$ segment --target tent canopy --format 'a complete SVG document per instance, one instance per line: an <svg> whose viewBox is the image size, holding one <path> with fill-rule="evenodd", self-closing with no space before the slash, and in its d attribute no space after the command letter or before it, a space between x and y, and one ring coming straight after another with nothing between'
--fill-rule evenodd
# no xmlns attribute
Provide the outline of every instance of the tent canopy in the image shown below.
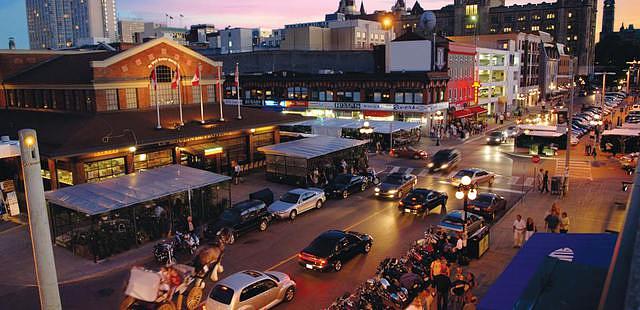
<svg viewBox="0 0 640 310"><path fill-rule="evenodd" d="M290 126L307 126L312 127L313 134L317 132L313 128L340 128L359 129L364 127L365 120L340 119L338 118L317 118L298 122L286 124ZM421 123L397 121L383 121L367 120L370 127L374 129L374 133L389 134L391 131L396 132L403 130L408 131L420 127Z"/></svg>
<svg viewBox="0 0 640 310"><path fill-rule="evenodd" d="M119 209L185 191L230 180L230 177L180 165L170 165L110 179L101 182L81 184L52 191L45 192L46 200L51 203L89 215L96 215Z"/></svg>
<svg viewBox="0 0 640 310"><path fill-rule="evenodd" d="M491 287L479 304L478 310L514 309L516 305L527 302L531 295L526 290L532 286L539 272L544 272L544 263L549 257L571 263L598 269L607 269L610 263L616 240L616 234L567 234L535 233L526 243ZM552 291L561 290L561 294L569 295L578 293L567 289L567 287L554 285L545 289ZM603 285L601 283L595 283L583 283L591 286ZM563 265L558 265L555 269L561 269Z"/></svg>
<svg viewBox="0 0 640 310"><path fill-rule="evenodd" d="M556 132L552 131L529 131L528 133L524 133L524 135L530 136L549 137L559 137L563 135L563 133Z"/></svg>
<svg viewBox="0 0 640 310"><path fill-rule="evenodd" d="M351 139L339 138L328 136L318 136L267 146L259 147L258 150L268 155L277 155L284 156L307 159L310 159L347 149L366 144L366 141Z"/></svg>
<svg viewBox="0 0 640 310"><path fill-rule="evenodd" d="M20 152L19 143L18 141L9 141L5 142L0 142L0 159L4 158L20 156Z"/></svg>
<svg viewBox="0 0 640 310"><path fill-rule="evenodd" d="M627 136L640 136L640 129L619 128L616 128L611 130L606 130L601 134L604 136L608 135Z"/></svg>

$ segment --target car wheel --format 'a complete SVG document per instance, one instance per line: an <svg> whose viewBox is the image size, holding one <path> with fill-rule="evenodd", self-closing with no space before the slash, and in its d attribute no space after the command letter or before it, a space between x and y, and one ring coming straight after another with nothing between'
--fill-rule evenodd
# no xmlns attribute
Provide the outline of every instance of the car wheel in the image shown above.
<svg viewBox="0 0 640 310"><path fill-rule="evenodd" d="M295 219L297 215L297 211L296 210L292 210L290 213L289 218L290 220L294 220ZM261 224L262 226L262 223Z"/></svg>
<svg viewBox="0 0 640 310"><path fill-rule="evenodd" d="M265 219L261 220L261 221L259 225L259 230L261 231L265 231L267 229L268 225L268 223L266 219Z"/></svg>
<svg viewBox="0 0 640 310"><path fill-rule="evenodd" d="M232 232L229 237L228 242L229 246L230 245L235 243L236 236L236 233L234 232Z"/></svg>
<svg viewBox="0 0 640 310"><path fill-rule="evenodd" d="M362 183L360 190L363 192L366 191L367 187L366 183Z"/></svg>
<svg viewBox="0 0 640 310"><path fill-rule="evenodd" d="M417 160L420 159L420 156L416 154L416 155L413 156L413 158Z"/></svg>
<svg viewBox="0 0 640 310"><path fill-rule="evenodd" d="M334 269L337 273L338 272L342 269L342 264L340 260L338 260L334 265Z"/></svg>
<svg viewBox="0 0 640 310"><path fill-rule="evenodd" d="M349 192L348 194L348 190L347 192L346 190L342 192L342 198L344 199L348 198Z"/></svg>
<svg viewBox="0 0 640 310"><path fill-rule="evenodd" d="M371 244L372 243L368 242L364 245L363 250L363 251L365 254L368 253L371 249Z"/></svg>
<svg viewBox="0 0 640 310"><path fill-rule="evenodd" d="M289 302L293 300L295 296L295 289L294 287L290 287L286 290L285 294L284 299L285 302Z"/></svg>
<svg viewBox="0 0 640 310"><path fill-rule="evenodd" d="M319 209L323 206L323 204L322 200L318 200L316 203L316 208Z"/></svg>

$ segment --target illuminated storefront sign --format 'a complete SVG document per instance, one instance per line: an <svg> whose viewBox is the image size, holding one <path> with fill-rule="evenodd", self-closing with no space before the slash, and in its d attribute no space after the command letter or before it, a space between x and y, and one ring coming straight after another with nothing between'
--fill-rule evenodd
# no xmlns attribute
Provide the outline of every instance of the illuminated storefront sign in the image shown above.
<svg viewBox="0 0 640 310"><path fill-rule="evenodd" d="M215 147L204 149L204 156L206 157L223 153L223 147L221 146L217 146L219 147Z"/></svg>
<svg viewBox="0 0 640 310"><path fill-rule="evenodd" d="M385 111L407 112L428 113L449 108L449 102L442 102L434 104L398 104L376 103L341 102L324 102L310 101L307 106L311 109L333 109L338 110Z"/></svg>

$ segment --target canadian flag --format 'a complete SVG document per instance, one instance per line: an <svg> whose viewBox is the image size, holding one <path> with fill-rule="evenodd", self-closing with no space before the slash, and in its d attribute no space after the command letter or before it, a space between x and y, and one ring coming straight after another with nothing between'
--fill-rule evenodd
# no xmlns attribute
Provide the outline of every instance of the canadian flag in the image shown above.
<svg viewBox="0 0 640 310"><path fill-rule="evenodd" d="M152 69L151 82L153 86L154 90L157 90L157 80L155 66L153 70Z"/></svg>
<svg viewBox="0 0 640 310"><path fill-rule="evenodd" d="M179 88L178 87L178 85L180 85L181 78L180 75L179 70L176 70L172 80L171 87L173 89Z"/></svg>
<svg viewBox="0 0 640 310"><path fill-rule="evenodd" d="M236 63L235 72L235 86L238 87L239 87L239 76L238 63Z"/></svg>
<svg viewBox="0 0 640 310"><path fill-rule="evenodd" d="M200 78L200 68L197 69L193 77L191 82L192 86L199 86Z"/></svg>

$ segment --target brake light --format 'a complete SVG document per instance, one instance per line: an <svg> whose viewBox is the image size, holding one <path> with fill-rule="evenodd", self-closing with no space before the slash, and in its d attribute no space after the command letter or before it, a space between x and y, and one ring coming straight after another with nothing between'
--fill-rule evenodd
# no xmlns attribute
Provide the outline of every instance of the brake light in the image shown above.
<svg viewBox="0 0 640 310"><path fill-rule="evenodd" d="M404 204L403 200L402 202L401 200L399 203L400 206L403 206Z"/></svg>

